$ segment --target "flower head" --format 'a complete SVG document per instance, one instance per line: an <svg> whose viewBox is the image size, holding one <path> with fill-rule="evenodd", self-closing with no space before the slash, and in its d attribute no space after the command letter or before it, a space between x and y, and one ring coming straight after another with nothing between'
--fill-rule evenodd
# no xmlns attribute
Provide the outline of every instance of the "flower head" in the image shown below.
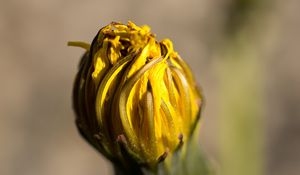
<svg viewBox="0 0 300 175"><path fill-rule="evenodd" d="M140 27L129 21L128 24L112 23L102 28L96 36L91 45L78 42L71 42L70 45L85 47L87 51L82 59L74 86L74 106L77 116L77 125L83 136L106 157L114 161L125 162L124 152L139 164L156 165L167 152L173 153L177 147L189 138L198 119L198 115L202 103L202 99L189 68L174 49L172 43L168 38L158 42L148 26Z"/></svg>

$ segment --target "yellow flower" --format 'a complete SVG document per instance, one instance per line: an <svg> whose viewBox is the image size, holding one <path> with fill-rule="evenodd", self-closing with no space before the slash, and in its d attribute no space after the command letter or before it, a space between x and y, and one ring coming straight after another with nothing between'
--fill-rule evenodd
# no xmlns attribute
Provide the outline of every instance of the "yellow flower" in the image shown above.
<svg viewBox="0 0 300 175"><path fill-rule="evenodd" d="M172 154L179 145L188 140L198 119L200 109L202 102L202 97L197 89L196 84L188 66L173 49L172 43L168 38L158 42L148 26L140 27L131 22L126 25L114 22L101 29L93 41L91 45L80 42L69 42L69 45L82 47L87 50L81 61L74 88L74 106L77 117L77 124L80 131L85 138L104 155L111 160L123 163L127 160L122 147L131 158L139 164L145 164L151 166L156 165L167 153Z"/></svg>

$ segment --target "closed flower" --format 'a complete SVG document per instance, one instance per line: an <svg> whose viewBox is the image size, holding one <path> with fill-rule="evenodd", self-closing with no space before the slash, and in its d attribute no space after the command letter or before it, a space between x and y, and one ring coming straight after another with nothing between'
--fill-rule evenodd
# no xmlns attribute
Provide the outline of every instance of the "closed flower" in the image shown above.
<svg viewBox="0 0 300 175"><path fill-rule="evenodd" d="M172 41L165 39L158 42L148 26L139 27L129 21L128 24L111 23L100 30L90 45L80 42L70 42L69 45L84 47L87 51L82 58L74 86L74 107L77 117L77 126L84 137L98 150L109 159L120 164L126 164L127 160L133 160L137 163L152 167L164 158L167 154L171 155L182 143L188 140L198 119L200 109L202 102L202 97L197 89L196 84L188 66L173 49Z"/></svg>

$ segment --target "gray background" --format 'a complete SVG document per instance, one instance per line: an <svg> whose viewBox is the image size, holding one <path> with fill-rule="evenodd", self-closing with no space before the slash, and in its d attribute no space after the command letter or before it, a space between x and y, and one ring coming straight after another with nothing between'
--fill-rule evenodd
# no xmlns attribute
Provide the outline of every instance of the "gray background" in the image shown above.
<svg viewBox="0 0 300 175"><path fill-rule="evenodd" d="M74 122L74 115L71 105L71 95L72 85L77 69L78 62L83 50L66 46L67 41L74 40L91 41L99 28L113 21L119 21L125 23L130 19L139 25L148 24L160 39L167 37L174 41L175 48L191 66L198 81L204 89L207 102L203 116L203 125L200 136L202 146L206 153L218 164L219 157L218 130L218 97L214 55L216 46L222 33L223 17L230 0L190 0L186 1L164 0L140 1L136 0L110 1L91 0L87 1L72 0L12 0L6 1L0 0L0 97L0 175L85 175L111 174L111 166L105 159L88 145L78 134ZM265 129L264 138L265 173L269 175L297 175L300 171L300 141L298 136L300 132L300 112L298 108L300 101L299 57L300 53L300 15L299 11L300 1L294 0L273 1L269 9L269 24L263 27L265 37L269 45L261 49L266 49L264 72L265 81L264 96L265 109L264 122Z"/></svg>

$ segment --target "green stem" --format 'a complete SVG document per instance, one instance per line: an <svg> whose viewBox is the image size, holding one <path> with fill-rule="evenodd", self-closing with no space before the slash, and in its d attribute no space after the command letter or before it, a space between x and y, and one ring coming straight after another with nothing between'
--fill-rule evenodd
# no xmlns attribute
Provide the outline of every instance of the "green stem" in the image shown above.
<svg viewBox="0 0 300 175"><path fill-rule="evenodd" d="M114 164L114 171L115 175L144 175L144 174L140 167L136 165L131 166L126 168L126 169L120 166Z"/></svg>

